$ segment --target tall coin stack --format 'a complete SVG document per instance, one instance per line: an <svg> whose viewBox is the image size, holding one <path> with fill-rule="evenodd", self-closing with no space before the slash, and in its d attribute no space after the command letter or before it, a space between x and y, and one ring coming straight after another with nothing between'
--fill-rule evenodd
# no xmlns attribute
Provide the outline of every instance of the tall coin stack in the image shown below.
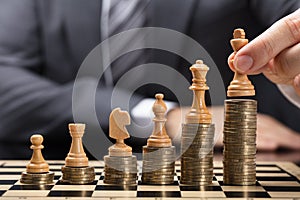
<svg viewBox="0 0 300 200"><path fill-rule="evenodd" d="M94 167L88 166L88 158L87 158L83 148L82 142L82 138L85 130L85 124L76 123L73 123L69 124L69 129L72 140L70 150L65 160L65 166L62 167L62 180L60 181L72 184L86 184L90 183L94 181L95 177Z"/></svg>
<svg viewBox="0 0 300 200"><path fill-rule="evenodd" d="M225 117L223 134L224 133L223 141L224 145L223 156L223 178L224 184L235 185L253 185L256 181L256 165L255 161L256 149L256 143L257 103L255 100L237 99L225 100ZM242 74L237 71L235 71L234 77L228 88L227 96L237 98L235 97L254 96L255 94L254 87L246 74ZM248 44L248 39L246 39L244 30L239 28L234 30L233 37L230 42L234 52L229 63L230 69L235 69L234 62L236 53L244 46Z"/></svg>
<svg viewBox="0 0 300 200"><path fill-rule="evenodd" d="M256 180L256 165L255 161L256 151L256 140L257 102L254 100L247 100L238 99L234 100L225 100L225 115L224 128L223 132L224 134L223 141L224 145L223 158L223 166L224 174L223 178L224 184L241 185L251 185L255 184Z"/></svg>
<svg viewBox="0 0 300 200"><path fill-rule="evenodd" d="M176 155L176 150L174 146L172 146L171 140L166 132L165 125L166 119L164 116L167 109L166 105L163 100L163 94L155 94L156 100L153 106L153 111L155 115L154 120L154 126L152 134L147 141L147 146L143 146L143 157L142 178L142 182L146 184L170 184L174 183L174 175Z"/></svg>
<svg viewBox="0 0 300 200"><path fill-rule="evenodd" d="M136 156L132 155L132 148L124 143L124 139L129 138L130 136L125 126L130 124L130 117L127 111L123 111L119 108L115 108L110 115L109 124L110 122L109 129L109 133L110 137L116 139L116 144L115 144L109 148L109 155L105 156L104 157L105 166L104 170L105 174L104 179L104 183L108 184L121 185L132 185L136 184L137 178L137 161Z"/></svg>
<svg viewBox="0 0 300 200"><path fill-rule="evenodd" d="M209 89L206 83L206 74L209 69L201 60L197 60L196 63L189 69L192 71L193 79L193 83L190 88L194 93L193 103L190 112L186 116L186 121L182 128L181 157L181 174L180 183L190 185L208 185L212 183L213 175L213 154L214 134L215 128L213 124L211 124L212 119L211 115L208 110L205 103L205 90Z"/></svg>

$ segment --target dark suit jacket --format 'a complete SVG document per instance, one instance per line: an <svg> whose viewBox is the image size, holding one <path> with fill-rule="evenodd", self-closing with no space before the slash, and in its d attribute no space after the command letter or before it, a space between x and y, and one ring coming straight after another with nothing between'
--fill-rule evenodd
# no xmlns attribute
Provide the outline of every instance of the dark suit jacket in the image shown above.
<svg viewBox="0 0 300 200"><path fill-rule="evenodd" d="M67 123L73 121L72 114L72 96L73 82L82 61L93 48L102 41L100 31L101 1L71 0L1 0L0 7L0 140L6 142L28 144L28 139L32 133L40 132L44 134L50 150L51 142L55 141L57 146L63 144L66 153L69 147L69 139L67 127ZM227 66L227 57L232 52L229 42L234 28L242 27L246 29L247 37L251 40L277 20L298 8L300 4L298 0L275 1L270 0L152 0L146 10L150 26L168 28L184 33L196 40L207 50L214 60L223 76L224 82L227 86L232 77L232 73ZM277 88L262 76L256 76L251 78L255 84L259 103L259 111L272 115L295 130L300 131L300 125L293 122L300 117L300 111L291 104L278 92ZM157 62L173 67L190 79L190 73L188 69L191 63L171 53L152 49L149 62ZM107 130L109 114L111 110L110 99L112 88L99 86L96 96L96 109L103 129ZM151 97L158 91L164 91L168 99L174 99L174 95L169 91L162 88L145 86L144 90L139 90L140 94ZM82 91L81 100L83 105L87 100L84 93L96 81L88 78L79 82ZM124 69L113 71L116 80L129 69ZM143 96L134 96L133 104L137 102ZM55 157L65 157L64 153ZM22 149L28 148L24 145Z"/></svg>

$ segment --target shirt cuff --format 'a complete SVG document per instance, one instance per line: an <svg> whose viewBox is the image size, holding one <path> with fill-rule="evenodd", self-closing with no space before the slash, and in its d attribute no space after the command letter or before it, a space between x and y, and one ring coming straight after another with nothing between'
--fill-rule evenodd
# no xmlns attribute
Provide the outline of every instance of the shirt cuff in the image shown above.
<svg viewBox="0 0 300 200"><path fill-rule="evenodd" d="M280 91L288 100L299 108L300 108L300 96L298 96L293 87L294 86L282 84L277 84L277 86Z"/></svg>
<svg viewBox="0 0 300 200"><path fill-rule="evenodd" d="M132 117L136 123L142 125L146 125L150 123L148 122L151 122L154 116L154 114L152 110L152 107L155 101L155 99L153 98L147 98L142 100L132 109L131 114ZM164 100L165 103L167 107L167 113L172 109L176 107L177 107L177 103L170 101L168 101Z"/></svg>

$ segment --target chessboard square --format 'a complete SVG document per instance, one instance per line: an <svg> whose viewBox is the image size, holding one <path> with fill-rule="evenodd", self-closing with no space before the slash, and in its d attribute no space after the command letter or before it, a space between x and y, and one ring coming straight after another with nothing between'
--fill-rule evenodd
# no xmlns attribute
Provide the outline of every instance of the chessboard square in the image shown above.
<svg viewBox="0 0 300 200"><path fill-rule="evenodd" d="M271 197L274 198L300 198L300 191L298 192L280 192L277 191L273 192L268 192Z"/></svg>
<svg viewBox="0 0 300 200"><path fill-rule="evenodd" d="M290 177L290 175L286 173L279 173L275 172L277 173L256 173L256 177Z"/></svg>
<svg viewBox="0 0 300 200"><path fill-rule="evenodd" d="M12 190L51 190L51 187L52 189L54 185L29 185L22 184L20 185L14 185L9 189Z"/></svg>
<svg viewBox="0 0 300 200"><path fill-rule="evenodd" d="M57 181L56 185L75 185L77 184L72 184L65 182L64 182L60 180L58 181ZM96 185L97 181L97 180L92 181L94 182L83 184L86 185Z"/></svg>
<svg viewBox="0 0 300 200"><path fill-rule="evenodd" d="M21 174L12 175L8 175L4 174L6 175L0 175L0 180L19 180L21 178Z"/></svg>
<svg viewBox="0 0 300 200"><path fill-rule="evenodd" d="M269 166L257 165L256 167L256 171L260 172L261 171L270 171L273 172L271 171L276 172L282 171L280 168L275 165Z"/></svg>
<svg viewBox="0 0 300 200"><path fill-rule="evenodd" d="M218 169L214 168L213 171L214 174L223 174L223 169Z"/></svg>
<svg viewBox="0 0 300 200"><path fill-rule="evenodd" d="M95 189L95 185L56 185L51 189L54 191L58 190L61 191L93 191Z"/></svg>
<svg viewBox="0 0 300 200"><path fill-rule="evenodd" d="M0 185L0 191L4 190L3 191L9 190L12 186L13 185ZM1 195L0 194L0 196L1 196Z"/></svg>
<svg viewBox="0 0 300 200"><path fill-rule="evenodd" d="M221 186L188 186L182 185L181 187L180 185L180 190L183 191L222 191L222 190Z"/></svg>
<svg viewBox="0 0 300 200"><path fill-rule="evenodd" d="M26 166L25 168L21 167L2 167L4 168L0 168L1 169L0 173L3 174L9 174L7 173L16 174L20 174L24 171L26 171Z"/></svg>
<svg viewBox="0 0 300 200"><path fill-rule="evenodd" d="M225 185L223 181L218 181L221 186L236 186L240 187L240 185L226 184ZM248 185L251 186L261 186L257 180L254 185Z"/></svg>
<svg viewBox="0 0 300 200"><path fill-rule="evenodd" d="M256 198L254 197L261 198L268 198L271 196L266 192L246 192L248 191L240 192L230 191L226 192L225 190L224 194L225 192L226 197L231 198L237 198L235 197L244 198Z"/></svg>
<svg viewBox="0 0 300 200"><path fill-rule="evenodd" d="M214 176L217 181L223 181L223 176Z"/></svg>
<svg viewBox="0 0 300 200"><path fill-rule="evenodd" d="M0 189L0 196L1 196L7 191L5 189L1 190L3 189Z"/></svg>
<svg viewBox="0 0 300 200"><path fill-rule="evenodd" d="M263 187L259 186L221 186L222 190L227 192L228 191L237 191L237 192L239 191L244 192L242 191L251 192L265 192L265 189Z"/></svg>
<svg viewBox="0 0 300 200"><path fill-rule="evenodd" d="M291 177L275 177L277 176L270 177L266 177L260 176L262 177L256 177L257 181L261 182L262 181L269 181L274 182L281 181L279 182L286 181L296 181L298 180L294 177L289 176Z"/></svg>
<svg viewBox="0 0 300 200"><path fill-rule="evenodd" d="M180 191L137 191L137 197L181 197L181 195Z"/></svg>
<svg viewBox="0 0 300 200"><path fill-rule="evenodd" d="M6 197L20 197L29 196L46 197L48 195L49 191L47 190L26 190L26 192L25 192L22 190L9 190L7 191L1 196Z"/></svg>
<svg viewBox="0 0 300 200"><path fill-rule="evenodd" d="M222 198L226 197L223 191L181 191L181 196L184 198Z"/></svg>
<svg viewBox="0 0 300 200"><path fill-rule="evenodd" d="M121 191L115 190L117 191L109 190L101 190L103 191L98 190L93 192L92 197L109 197L111 198L116 197L129 198L131 199L136 197L137 193L137 191Z"/></svg>
<svg viewBox="0 0 300 200"><path fill-rule="evenodd" d="M56 191L51 191L49 192L48 197L91 197L93 192L94 191L62 191L54 190Z"/></svg>
<svg viewBox="0 0 300 200"><path fill-rule="evenodd" d="M140 191L180 191L180 190L179 186L165 185L161 185L157 186L153 185L138 185L137 190Z"/></svg>
<svg viewBox="0 0 300 200"><path fill-rule="evenodd" d="M298 186L264 186L264 189L269 192L277 191L286 192L300 192L300 187Z"/></svg>
<svg viewBox="0 0 300 200"><path fill-rule="evenodd" d="M0 180L0 185L11 185L16 183L18 181L16 180Z"/></svg>
<svg viewBox="0 0 300 200"><path fill-rule="evenodd" d="M128 191L132 190L130 191L136 191L137 189L137 185L115 185L103 184L105 185L100 184L102 185L97 185L95 189L96 190L112 190L116 191L117 190Z"/></svg>
<svg viewBox="0 0 300 200"><path fill-rule="evenodd" d="M300 183L295 181L273 181L275 182L271 181L259 181L260 185L263 186L296 186L300 187Z"/></svg>

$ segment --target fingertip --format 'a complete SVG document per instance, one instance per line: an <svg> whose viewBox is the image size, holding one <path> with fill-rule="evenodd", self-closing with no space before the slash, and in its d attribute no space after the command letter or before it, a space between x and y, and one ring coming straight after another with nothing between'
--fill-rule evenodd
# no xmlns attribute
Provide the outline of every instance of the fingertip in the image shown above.
<svg viewBox="0 0 300 200"><path fill-rule="evenodd" d="M300 96L300 74L299 74L294 78L293 85L295 90L298 95Z"/></svg>
<svg viewBox="0 0 300 200"><path fill-rule="evenodd" d="M243 55L235 57L234 62L233 62L235 67L239 72L243 73L247 73L252 68L253 64L253 58L247 55Z"/></svg>

